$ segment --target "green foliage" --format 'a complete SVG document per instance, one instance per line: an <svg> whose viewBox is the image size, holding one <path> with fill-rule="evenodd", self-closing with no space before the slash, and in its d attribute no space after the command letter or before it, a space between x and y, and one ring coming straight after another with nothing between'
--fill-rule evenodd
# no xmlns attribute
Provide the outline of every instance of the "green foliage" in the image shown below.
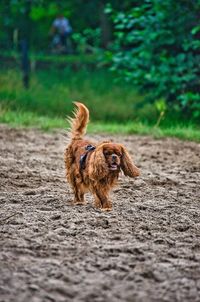
<svg viewBox="0 0 200 302"><path fill-rule="evenodd" d="M36 66L51 67L55 68L53 72L40 72L32 75L30 91L24 91L21 84L21 80L16 72L5 74L6 80L0 88L0 99L8 102L12 109L18 109L18 105L24 110L30 110L43 115L48 105L48 114L64 115L66 104L71 110L71 100L82 99L93 105L92 112L95 119L123 121L128 120L146 121L154 125L163 125L171 119L171 123L179 117L194 121L198 123L200 119L200 90L199 86L200 36L199 16L200 2L193 0L189 1L157 0L128 0L120 1L116 0L104 1L95 0L91 1L71 0L67 1L47 0L1 0L0 5L0 12L2 17L0 21L0 48L6 50L17 50L17 44L25 31L30 38L31 51L30 56L32 63L39 62ZM61 12L70 19L73 30L72 38L77 48L73 55L61 56L55 56L49 53L45 55L51 39L48 34L52 23L56 15ZM90 73L86 69L79 72L65 69L66 65L77 70L88 64L92 69L103 66L112 61L112 70L117 71L119 76L130 83L126 85L122 82L114 83L117 77L115 72L113 77L97 70ZM103 13L104 8L107 14L112 16L113 25L109 25ZM101 59L94 65L94 60L97 56ZM107 45L106 51L102 51L102 45ZM1 51L1 58L4 64L4 56ZM141 97L135 92L138 87ZM16 64L20 63L16 56ZM56 98L59 106L54 102ZM114 44L110 44L114 38Z"/></svg>
<svg viewBox="0 0 200 302"><path fill-rule="evenodd" d="M69 19L71 25L73 30L73 34L72 39L80 52L87 51L93 52L95 48L100 46L102 38L101 29L103 25L100 19L100 12L102 9L100 0L87 1L77 0L60 1L54 0L0 0L0 11L1 15L0 24L0 47L7 49L13 49L13 36L14 32L17 32L19 41L24 34L29 37L29 41L32 49L42 52L47 51L51 40L51 38L49 34L52 23L58 14L62 14ZM110 2L115 2L114 0Z"/></svg>
<svg viewBox="0 0 200 302"><path fill-rule="evenodd" d="M113 48L113 70L117 70L119 75L132 83L143 92L148 93L148 97L149 101L155 101L161 99L165 99L168 105L168 110L179 111L183 117L200 119L200 83L199 79L200 71L199 65L200 57L200 34L199 17L200 5L199 1L150 0L144 0L135 3L135 6L124 12L117 12L112 11L110 5L107 9L107 12L112 14L113 21L115 29L115 44Z"/></svg>
<svg viewBox="0 0 200 302"><path fill-rule="evenodd" d="M100 40L101 32L100 28L93 29L91 28L86 28L81 32L73 33L72 36L73 41L76 43L78 53L86 53L88 52L97 53L100 48Z"/></svg>

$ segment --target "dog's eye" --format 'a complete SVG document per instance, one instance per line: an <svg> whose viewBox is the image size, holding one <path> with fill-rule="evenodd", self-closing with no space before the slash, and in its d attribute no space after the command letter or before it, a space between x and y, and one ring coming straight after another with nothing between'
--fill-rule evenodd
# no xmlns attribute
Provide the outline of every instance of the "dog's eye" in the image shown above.
<svg viewBox="0 0 200 302"><path fill-rule="evenodd" d="M104 155L107 156L109 155L109 152L108 151L104 151Z"/></svg>

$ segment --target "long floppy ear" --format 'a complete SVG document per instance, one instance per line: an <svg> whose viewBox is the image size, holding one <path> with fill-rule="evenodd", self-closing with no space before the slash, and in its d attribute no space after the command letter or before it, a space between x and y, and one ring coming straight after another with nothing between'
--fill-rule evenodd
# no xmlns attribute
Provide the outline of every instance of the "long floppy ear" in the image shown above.
<svg viewBox="0 0 200 302"><path fill-rule="evenodd" d="M108 173L108 165L106 164L105 157L103 153L103 149L102 146L99 146L92 154L90 158L89 173L90 177L95 180L99 180L105 177Z"/></svg>
<svg viewBox="0 0 200 302"><path fill-rule="evenodd" d="M132 161L130 156L128 152L124 146L121 146L122 150L121 165L121 167L123 171L125 176L134 177L136 177L140 175L140 171L139 170L134 164Z"/></svg>

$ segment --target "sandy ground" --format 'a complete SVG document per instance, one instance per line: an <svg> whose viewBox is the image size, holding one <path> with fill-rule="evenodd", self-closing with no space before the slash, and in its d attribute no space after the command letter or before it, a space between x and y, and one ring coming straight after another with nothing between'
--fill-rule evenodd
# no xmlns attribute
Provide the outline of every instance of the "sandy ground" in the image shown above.
<svg viewBox="0 0 200 302"><path fill-rule="evenodd" d="M129 301L134 302L189 301L193 302L200 301L200 144L170 139L155 140L149 137L129 136L116 136L111 138L125 145L135 158L135 163L141 168L142 174L140 178L134 180L121 176L119 186L113 191L113 212L103 213L93 207L91 195L87 196L88 204L84 206L71 206L72 194L65 180L63 157L65 141L59 133L49 134L33 130L19 130L11 129L6 126L0 126L0 201L1 205L0 218L0 301L11 302L58 302L70 301L101 302ZM106 137L98 135L91 138L98 140Z"/></svg>

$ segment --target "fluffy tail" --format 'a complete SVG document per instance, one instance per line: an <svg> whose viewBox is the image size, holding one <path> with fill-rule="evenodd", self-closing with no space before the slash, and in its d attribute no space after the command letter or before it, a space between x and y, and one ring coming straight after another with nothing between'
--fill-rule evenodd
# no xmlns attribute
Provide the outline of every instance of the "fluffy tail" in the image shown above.
<svg viewBox="0 0 200 302"><path fill-rule="evenodd" d="M70 125L70 129L71 139L81 139L84 135L86 131L87 125L89 121L89 111L85 105L79 102L74 102L74 103L76 106L77 107L73 113L74 113L74 117L72 118L68 118Z"/></svg>

